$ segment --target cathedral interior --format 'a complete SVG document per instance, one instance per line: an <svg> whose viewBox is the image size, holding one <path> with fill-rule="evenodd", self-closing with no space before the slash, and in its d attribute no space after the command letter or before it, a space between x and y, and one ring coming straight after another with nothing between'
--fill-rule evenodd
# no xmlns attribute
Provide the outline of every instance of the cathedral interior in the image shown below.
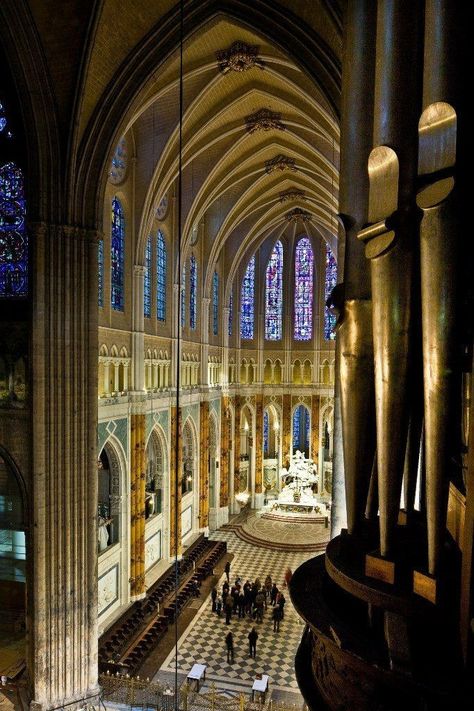
<svg viewBox="0 0 474 711"><path fill-rule="evenodd" d="M152 611L162 586L178 572L203 570L201 584L231 552L229 529L242 518L274 517L286 473L296 452L314 464L313 491L319 503L318 542L306 533L300 493L280 508L294 518L281 550L306 551L287 586L300 631L297 650L287 660L309 710L385 711L472 708L474 696L474 461L472 449L472 245L465 221L470 128L466 71L469 55L467 8L452 0L110 0L2 0L0 8L0 702L37 711L98 707L105 665L124 658L134 673L143 670L136 652L110 657L110 639L131 625L137 610Z"/></svg>

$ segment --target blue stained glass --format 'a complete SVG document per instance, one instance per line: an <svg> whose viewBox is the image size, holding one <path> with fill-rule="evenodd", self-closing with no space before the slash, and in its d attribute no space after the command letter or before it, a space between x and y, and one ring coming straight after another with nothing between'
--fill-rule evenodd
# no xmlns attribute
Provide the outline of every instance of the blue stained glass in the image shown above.
<svg viewBox="0 0 474 711"><path fill-rule="evenodd" d="M271 255L266 269L265 284L265 338L268 340L280 340L282 337L282 317L283 295L283 246L281 242L277 241Z"/></svg>
<svg viewBox="0 0 474 711"><path fill-rule="evenodd" d="M233 291L231 290L229 301L229 306L228 327L228 335L232 337L233 327Z"/></svg>
<svg viewBox="0 0 474 711"><path fill-rule="evenodd" d="M150 235L147 239L145 253L145 263L144 286L144 316L151 319L151 295L152 263L152 239Z"/></svg>
<svg viewBox="0 0 474 711"><path fill-rule="evenodd" d="M3 106L0 101L0 133L5 129L7 125L7 121L5 113Z"/></svg>
<svg viewBox="0 0 474 711"><path fill-rule="evenodd" d="M268 456L269 448L269 417L268 412L269 411L265 410L263 416L263 442L264 456Z"/></svg>
<svg viewBox="0 0 474 711"><path fill-rule="evenodd" d="M114 197L112 201L111 224L112 222L111 239L111 305L114 310L123 311L124 307L124 254L125 226L124 213L121 203L117 197Z"/></svg>
<svg viewBox="0 0 474 711"><path fill-rule="evenodd" d="M190 299L189 303L190 307L190 328L194 330L196 328L197 314L197 263L194 254L192 254L190 260Z"/></svg>
<svg viewBox="0 0 474 711"><path fill-rule="evenodd" d="M293 443L292 450L294 454L298 449L306 455L304 456L309 456L310 418L307 408L303 405L299 405L295 410L293 414Z"/></svg>
<svg viewBox="0 0 474 711"><path fill-rule="evenodd" d="M337 283L337 264L333 254L328 244L326 247L326 260L325 283L325 302L329 297L330 293ZM324 322L324 336L326 340L334 340L336 336L335 332L336 316L332 314L329 308L325 305Z"/></svg>
<svg viewBox="0 0 474 711"><path fill-rule="evenodd" d="M98 303L99 307L103 307L104 303L104 246L103 239L99 239L98 242Z"/></svg>
<svg viewBox="0 0 474 711"><path fill-rule="evenodd" d="M166 289L167 267L167 259L166 244L161 230L159 230L157 236L157 319L161 321L166 321Z"/></svg>
<svg viewBox="0 0 474 711"><path fill-rule="evenodd" d="M212 296L213 310L213 335L218 335L218 322L219 288L219 277L217 272L215 270L213 277L213 292Z"/></svg>
<svg viewBox="0 0 474 711"><path fill-rule="evenodd" d="M313 306L313 273L314 265L313 252L310 239L307 237L302 237L297 244L295 254L295 282L294 305L294 336L295 340L310 340L312 336Z"/></svg>
<svg viewBox="0 0 474 711"><path fill-rule="evenodd" d="M186 263L184 263L182 267L181 293L181 327L184 328L186 320Z"/></svg>
<svg viewBox="0 0 474 711"><path fill-rule="evenodd" d="M26 203L24 195L24 184L22 171L13 161L0 166L0 297L5 298L25 297L28 293L28 238L25 225Z"/></svg>
<svg viewBox="0 0 474 711"><path fill-rule="evenodd" d="M254 335L254 298L255 276L255 255L253 255L249 262L242 282L241 293L240 328L240 334L242 339L253 339Z"/></svg>

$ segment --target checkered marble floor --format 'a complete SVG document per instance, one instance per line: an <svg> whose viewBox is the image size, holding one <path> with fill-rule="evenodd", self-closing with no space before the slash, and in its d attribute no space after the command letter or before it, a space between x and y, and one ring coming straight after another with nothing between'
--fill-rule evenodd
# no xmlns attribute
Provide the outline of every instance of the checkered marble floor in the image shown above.
<svg viewBox="0 0 474 711"><path fill-rule="evenodd" d="M304 629L304 624L293 609L288 592L286 592L285 618L281 621L279 633L273 632L272 609L269 604L262 623L257 624L248 617L241 619L233 614L230 626L225 625L225 615L219 617L211 611L211 601L209 597L178 642L178 672L187 675L194 662L207 664L206 685L214 683L217 689L249 692L257 673L269 674L269 688L281 691L299 693L294 671L294 657ZM244 580L259 578L263 582L267 574L282 588L285 569L289 566L293 571L303 562L314 555L310 553L288 553L259 548L241 540L231 531L219 531L212 534L213 539L226 541L228 552L235 554L231 564L231 582L239 576ZM249 657L247 636L254 624L258 632L257 653L255 660ZM156 681L175 669L175 649L168 657L155 677ZM230 629L234 635L234 664L227 664L225 637ZM224 574L219 582L219 591L225 579Z"/></svg>

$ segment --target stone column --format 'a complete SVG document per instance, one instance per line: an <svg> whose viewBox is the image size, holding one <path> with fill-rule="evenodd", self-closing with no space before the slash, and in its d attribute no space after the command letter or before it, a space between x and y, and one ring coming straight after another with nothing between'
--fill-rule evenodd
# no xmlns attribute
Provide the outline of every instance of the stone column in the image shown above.
<svg viewBox="0 0 474 711"><path fill-rule="evenodd" d="M201 385L210 385L208 361L209 361L209 318L210 298L202 298L202 311L201 322L202 326L200 355L201 361Z"/></svg>
<svg viewBox="0 0 474 711"><path fill-rule="evenodd" d="M201 531L208 535L209 531L209 401L204 401L200 403L200 454L199 477L199 527Z"/></svg>
<svg viewBox="0 0 474 711"><path fill-rule="evenodd" d="M235 494L240 493L240 445L241 447L240 437L241 401L242 399L240 395L235 395L234 438L234 499L231 503L233 513L238 513L240 509L238 505L235 501Z"/></svg>
<svg viewBox="0 0 474 711"><path fill-rule="evenodd" d="M134 265L133 272L133 310L132 327L133 331L132 336L132 389L135 391L143 391L145 387L144 337L144 315L143 308L145 267L141 265Z"/></svg>
<svg viewBox="0 0 474 711"><path fill-rule="evenodd" d="M131 478L131 552L130 576L131 586L131 598L138 599L145 595L145 487L146 471L145 448L146 417L143 411L145 402L142 394L132 394L131 431L131 447L130 456Z"/></svg>
<svg viewBox="0 0 474 711"><path fill-rule="evenodd" d="M311 457L318 467L318 474L319 474L322 463L319 459L319 449L321 434L319 430L320 400L320 396L313 393L311 401Z"/></svg>
<svg viewBox="0 0 474 711"><path fill-rule="evenodd" d="M75 227L39 224L30 226L35 247L32 254L32 316L31 320L32 440L33 475L31 496L33 524L31 530L29 554L34 562L34 574L28 584L29 643L28 673L31 684L32 708L46 710L75 704L94 703L99 692L97 680L97 444L96 436L98 381L97 235Z"/></svg>
<svg viewBox="0 0 474 711"><path fill-rule="evenodd" d="M287 466L291 460L291 429L292 425L291 420L291 394L286 393L283 395L282 416L282 430L281 434L282 438L282 462L283 466Z"/></svg>
<svg viewBox="0 0 474 711"><path fill-rule="evenodd" d="M228 306L223 309L223 321L222 342L223 346L222 349L222 369L221 377L220 381L223 386L227 386L229 381L229 338L228 325L230 310Z"/></svg>
<svg viewBox="0 0 474 711"><path fill-rule="evenodd" d="M262 508L264 499L263 484L263 395L260 393L256 395L255 402L255 415L256 419L255 424L255 487L254 508L258 509Z"/></svg>
<svg viewBox="0 0 474 711"><path fill-rule="evenodd" d="M181 407L178 412L175 406L171 408L171 416L170 439L171 443L170 462L170 484L169 488L170 494L170 514L169 518L170 524L170 558L181 557L182 553L181 518L181 501L182 497L181 486L181 480L183 472L182 449L182 418ZM178 438L179 445L177 451L175 445Z"/></svg>
<svg viewBox="0 0 474 711"><path fill-rule="evenodd" d="M229 457L230 435L229 396L223 396L221 402L221 427L220 460L220 481L219 504L220 508L228 507L229 503L229 493L228 489L229 477Z"/></svg>

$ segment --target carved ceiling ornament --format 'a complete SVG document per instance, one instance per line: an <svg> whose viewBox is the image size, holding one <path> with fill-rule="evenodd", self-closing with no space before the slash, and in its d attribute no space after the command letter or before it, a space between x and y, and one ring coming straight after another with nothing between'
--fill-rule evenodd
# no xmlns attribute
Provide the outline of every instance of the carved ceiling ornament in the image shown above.
<svg viewBox="0 0 474 711"><path fill-rule="evenodd" d="M306 195L304 190L294 188L280 193L280 201L281 203L293 200L298 199L306 200Z"/></svg>
<svg viewBox="0 0 474 711"><path fill-rule="evenodd" d="M281 113L272 111L266 108L263 108L245 118L247 133L253 133L260 130L267 131L274 129L283 131L287 129L281 121Z"/></svg>
<svg viewBox="0 0 474 711"><path fill-rule="evenodd" d="M284 155L283 154L279 154L272 159L265 161L265 172L269 174L277 170L283 171L287 170L295 172L298 170L295 164L295 159Z"/></svg>
<svg viewBox="0 0 474 711"><path fill-rule="evenodd" d="M305 222L311 220L312 214L299 208L295 208L286 214L286 219L290 222L296 222L301 221Z"/></svg>
<svg viewBox="0 0 474 711"><path fill-rule="evenodd" d="M254 67L258 67L264 69L265 64L258 56L259 47L255 45L248 45L241 41L237 41L232 44L230 48L226 50L221 50L216 53L218 64L218 68L221 73L225 74L231 71L241 72L246 71Z"/></svg>

